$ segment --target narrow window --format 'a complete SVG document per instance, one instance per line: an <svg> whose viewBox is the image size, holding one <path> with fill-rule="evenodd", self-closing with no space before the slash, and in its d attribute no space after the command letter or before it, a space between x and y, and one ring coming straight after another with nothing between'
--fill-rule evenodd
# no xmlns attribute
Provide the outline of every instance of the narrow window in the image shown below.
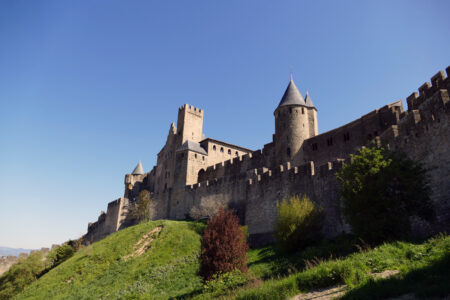
<svg viewBox="0 0 450 300"><path fill-rule="evenodd" d="M290 157L291 155L291 150L288 146L287 151L287 156Z"/></svg>
<svg viewBox="0 0 450 300"><path fill-rule="evenodd" d="M239 154L237 150L235 153L235 156L239 156Z"/></svg>
<svg viewBox="0 0 450 300"><path fill-rule="evenodd" d="M304 108L302 106L302 114L304 114Z"/></svg>
<svg viewBox="0 0 450 300"><path fill-rule="evenodd" d="M229 148L228 152L228 155L231 155L231 150Z"/></svg>
<svg viewBox="0 0 450 300"><path fill-rule="evenodd" d="M205 156L202 156L202 160L204 161L205 160Z"/></svg>
<svg viewBox="0 0 450 300"><path fill-rule="evenodd" d="M327 139L327 144L328 146L332 146L333 145L333 141L331 136L330 138Z"/></svg>
<svg viewBox="0 0 450 300"><path fill-rule="evenodd" d="M216 146L214 144L213 149L215 152L216 150Z"/></svg>
<svg viewBox="0 0 450 300"><path fill-rule="evenodd" d="M350 138L348 131L347 133L344 133L344 140L345 142L349 140Z"/></svg>
<svg viewBox="0 0 450 300"><path fill-rule="evenodd" d="M224 151L223 147L221 147L220 150L221 153L225 152Z"/></svg>
<svg viewBox="0 0 450 300"><path fill-rule="evenodd" d="M290 106L289 111L291 114L292 112L292 108Z"/></svg>
<svg viewBox="0 0 450 300"><path fill-rule="evenodd" d="M197 154L195 154L195 158L197 158Z"/></svg>

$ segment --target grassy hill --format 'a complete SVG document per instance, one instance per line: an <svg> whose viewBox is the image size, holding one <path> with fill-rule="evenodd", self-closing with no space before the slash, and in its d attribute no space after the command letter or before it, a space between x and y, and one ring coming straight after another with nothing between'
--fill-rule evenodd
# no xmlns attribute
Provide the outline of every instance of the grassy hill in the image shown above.
<svg viewBox="0 0 450 300"><path fill-rule="evenodd" d="M373 249L349 236L345 236L330 240L290 255L285 255L274 246L249 250L249 273L245 275L236 273L205 284L198 275L201 235L205 225L201 223L182 221L152 221L122 230L90 246L83 248L70 258L28 285L15 299L212 299L221 297L239 299L283 299L319 288L345 284L348 288L344 299L380 299L414 293L420 297L444 296L450 294L450 237L442 235L421 243L397 242L382 245ZM399 270L398 274L390 278L378 279L373 275L386 270Z"/></svg>
<svg viewBox="0 0 450 300"><path fill-rule="evenodd" d="M100 241L82 249L69 259L43 276L37 281L30 285L24 292L17 296L17 299L112 299L116 298L133 299L166 299L185 295L202 286L201 278L197 276L199 266L198 259L200 248L200 233L204 225L200 223L165 221L156 221L142 224L122 230ZM143 242L153 239L150 245L151 251L142 252ZM162 230L145 238L144 236L158 226L162 226Z"/></svg>

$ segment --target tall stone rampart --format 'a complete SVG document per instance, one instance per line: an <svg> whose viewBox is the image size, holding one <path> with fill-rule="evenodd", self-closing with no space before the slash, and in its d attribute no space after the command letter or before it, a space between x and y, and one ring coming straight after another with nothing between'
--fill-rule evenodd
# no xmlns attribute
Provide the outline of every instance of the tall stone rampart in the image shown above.
<svg viewBox="0 0 450 300"><path fill-rule="evenodd" d="M423 163L429 174L432 191L432 199L435 203L437 216L437 225L434 231L450 231L450 134L449 119L450 109L449 92L450 82L449 77L446 78L442 71L432 77L432 85L428 84L423 84L419 90L420 96L417 96L417 93L413 93L415 98L409 98L408 103L408 111L404 115L401 121L398 125L393 125L381 135L381 139L391 150L403 152L413 159L417 160ZM450 68L447 68L447 77L449 74Z"/></svg>
<svg viewBox="0 0 450 300"><path fill-rule="evenodd" d="M251 150L236 146L239 156L205 167L208 163L202 164L198 172L197 183L185 185L179 184L172 186L174 175L180 172L170 166L181 165L182 161L173 159L178 133L177 129L171 124L168 140L162 151L158 155L158 165L151 171L133 181L134 177L126 179L130 191L124 195L133 197L132 203L142 189L149 189L151 193L151 211L152 219L184 219L189 217L192 209L198 207L224 206L234 208L238 214L242 224L248 225L251 241L254 245L266 243L273 240L273 228L277 213L276 206L277 202L292 195L306 195L325 210L326 216L323 232L325 236L333 236L349 229L342 220L339 187L335 177L344 160L361 147L369 144L374 140L385 143L390 149L404 152L413 159L422 161L429 172L432 190L432 198L436 205L438 216L438 224L432 230L450 230L450 150L449 106L450 68L446 68L447 76L441 71L431 78L431 83L426 83L420 87L418 93L414 93L407 98L408 108L405 112L401 101L397 101L369 113L354 121L335 129L304 140L302 148L304 161L278 163L274 141L265 145L263 149L247 153ZM97 222L90 224L86 238L97 240L127 225L125 221L127 212L124 206L125 200L121 202L109 204L107 213L102 213ZM208 144L205 149L221 147L227 143L212 140L204 143ZM191 126L189 134L198 136L198 126ZM192 152L193 157L203 162L207 157ZM227 158L237 153L226 150L222 158ZM194 125L198 123L194 117Z"/></svg>

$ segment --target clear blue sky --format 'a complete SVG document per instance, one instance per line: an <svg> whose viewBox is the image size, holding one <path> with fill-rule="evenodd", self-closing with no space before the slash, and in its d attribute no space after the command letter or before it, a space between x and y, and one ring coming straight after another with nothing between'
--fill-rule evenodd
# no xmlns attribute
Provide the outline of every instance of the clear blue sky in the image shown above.
<svg viewBox="0 0 450 300"><path fill-rule="evenodd" d="M78 237L86 232L88 222L97 220L100 210L106 210L107 203L123 195L123 179L141 159L147 172L154 165L156 156L166 139L170 124L176 121L178 107L186 103L205 109L204 131L207 136L257 150L270 140L274 130L273 112L287 85L291 67L297 85L303 94L308 90L318 110L319 131L323 132L351 121L370 111L396 100L405 98L438 71L450 65L450 1L127 1L1 1L0 6L0 246L36 248Z"/></svg>

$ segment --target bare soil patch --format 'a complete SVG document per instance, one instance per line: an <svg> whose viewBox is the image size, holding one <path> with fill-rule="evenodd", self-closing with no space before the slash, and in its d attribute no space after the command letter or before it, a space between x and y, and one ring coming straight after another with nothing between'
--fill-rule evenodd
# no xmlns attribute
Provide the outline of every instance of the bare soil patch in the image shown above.
<svg viewBox="0 0 450 300"><path fill-rule="evenodd" d="M126 259L132 257L136 257L140 256L146 252L150 247L153 241L159 234L163 228L163 226L162 225L154 228L142 236L139 240L133 247L134 251L130 254L124 257Z"/></svg>

